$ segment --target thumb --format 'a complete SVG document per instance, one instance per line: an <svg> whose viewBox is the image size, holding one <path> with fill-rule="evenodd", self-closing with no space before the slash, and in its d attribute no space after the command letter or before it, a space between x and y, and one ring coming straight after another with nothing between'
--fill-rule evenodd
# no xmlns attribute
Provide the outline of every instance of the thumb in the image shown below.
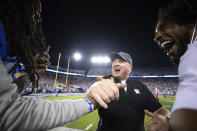
<svg viewBox="0 0 197 131"><path fill-rule="evenodd" d="M148 110L144 110L144 112L147 116L152 117L153 117L153 113L149 112Z"/></svg>
<svg viewBox="0 0 197 131"><path fill-rule="evenodd" d="M45 50L44 52L49 53L50 48L50 44Z"/></svg>
<svg viewBox="0 0 197 131"><path fill-rule="evenodd" d="M97 77L96 79L97 81L101 81L105 78L99 77Z"/></svg>
<svg viewBox="0 0 197 131"><path fill-rule="evenodd" d="M124 88L128 85L126 83L122 84L123 83L116 83L115 86L116 84L117 88L122 89L120 88Z"/></svg>
<svg viewBox="0 0 197 131"><path fill-rule="evenodd" d="M114 84L114 78L112 77L110 77L110 79Z"/></svg>

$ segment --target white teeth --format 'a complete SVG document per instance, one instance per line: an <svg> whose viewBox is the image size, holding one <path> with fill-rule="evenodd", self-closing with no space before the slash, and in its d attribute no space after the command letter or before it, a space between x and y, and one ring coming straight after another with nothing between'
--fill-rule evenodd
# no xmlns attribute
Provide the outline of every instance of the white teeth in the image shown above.
<svg viewBox="0 0 197 131"><path fill-rule="evenodd" d="M172 48L170 48L170 49L167 53L168 57L169 55L172 50Z"/></svg>
<svg viewBox="0 0 197 131"><path fill-rule="evenodd" d="M171 43L171 41L166 41L162 43L161 42L161 47L165 47L166 44Z"/></svg>
<svg viewBox="0 0 197 131"><path fill-rule="evenodd" d="M115 69L116 72L120 71L120 69Z"/></svg>

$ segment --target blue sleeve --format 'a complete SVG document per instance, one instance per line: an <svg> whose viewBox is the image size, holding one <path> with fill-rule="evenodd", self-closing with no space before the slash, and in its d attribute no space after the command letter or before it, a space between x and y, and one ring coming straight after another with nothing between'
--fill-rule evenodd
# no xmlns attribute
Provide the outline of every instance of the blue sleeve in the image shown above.
<svg viewBox="0 0 197 131"><path fill-rule="evenodd" d="M6 55L7 57L8 49L7 48L5 35L2 24L1 23L0 21L0 57L3 59Z"/></svg>

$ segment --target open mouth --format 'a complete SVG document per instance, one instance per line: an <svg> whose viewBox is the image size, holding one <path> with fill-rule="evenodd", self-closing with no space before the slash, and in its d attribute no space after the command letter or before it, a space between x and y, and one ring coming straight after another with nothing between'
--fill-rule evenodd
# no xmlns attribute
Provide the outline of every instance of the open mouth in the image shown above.
<svg viewBox="0 0 197 131"><path fill-rule="evenodd" d="M166 55L170 55L170 54L172 50L172 46L173 48L174 42L172 41L163 41L163 43L162 41L160 45L163 50L164 48L164 51L168 54Z"/></svg>
<svg viewBox="0 0 197 131"><path fill-rule="evenodd" d="M116 74L117 73L120 72L120 69L115 69Z"/></svg>

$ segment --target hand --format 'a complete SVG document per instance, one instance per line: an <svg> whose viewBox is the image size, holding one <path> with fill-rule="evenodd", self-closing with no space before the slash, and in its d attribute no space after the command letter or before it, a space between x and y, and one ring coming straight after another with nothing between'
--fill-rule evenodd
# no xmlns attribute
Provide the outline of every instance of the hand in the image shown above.
<svg viewBox="0 0 197 131"><path fill-rule="evenodd" d="M167 117L164 116L157 113L152 113L147 110L144 110L145 114L150 117L152 117L152 119L148 122L146 124L147 128L148 126L148 131L168 131L168 121Z"/></svg>
<svg viewBox="0 0 197 131"><path fill-rule="evenodd" d="M48 47L45 52L42 53L44 54L38 53L37 52L35 56L34 57L35 62L36 60L37 67L36 65L37 69L36 67L36 73L40 74L44 72L46 71L44 70L46 70L48 65L50 65L50 58L49 53L48 55L49 49L51 47Z"/></svg>
<svg viewBox="0 0 197 131"><path fill-rule="evenodd" d="M23 72L16 72L17 73L14 73L13 77L14 75L17 79L18 78L22 76L26 74Z"/></svg>
<svg viewBox="0 0 197 131"><path fill-rule="evenodd" d="M106 109L108 108L107 103L111 102L113 100L118 100L119 98L119 88L123 88L126 87L126 84L116 83L114 83L114 79L112 77L109 79L97 78L98 82L96 82L93 84L85 95L87 99L88 98L89 99L93 102L94 106L97 106L97 104Z"/></svg>

